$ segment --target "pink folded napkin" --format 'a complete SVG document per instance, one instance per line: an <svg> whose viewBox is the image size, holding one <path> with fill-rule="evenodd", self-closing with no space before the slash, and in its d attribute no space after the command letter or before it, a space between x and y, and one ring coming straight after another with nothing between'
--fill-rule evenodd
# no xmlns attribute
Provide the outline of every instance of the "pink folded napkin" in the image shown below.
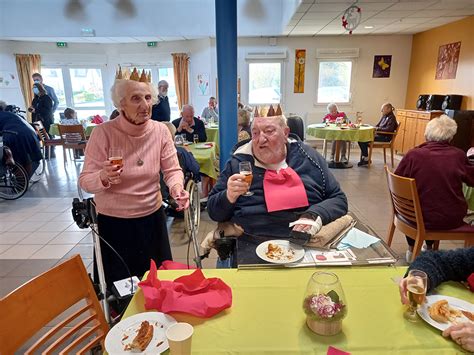
<svg viewBox="0 0 474 355"><path fill-rule="evenodd" d="M157 276L157 270L155 262L152 260L147 279L139 283L144 294L146 310L155 309L164 313L177 312L181 312L191 314L198 317L210 318L225 309L230 308L232 304L232 289L219 278L205 278L200 268L196 269L192 274L180 277L172 281L160 281Z"/></svg>

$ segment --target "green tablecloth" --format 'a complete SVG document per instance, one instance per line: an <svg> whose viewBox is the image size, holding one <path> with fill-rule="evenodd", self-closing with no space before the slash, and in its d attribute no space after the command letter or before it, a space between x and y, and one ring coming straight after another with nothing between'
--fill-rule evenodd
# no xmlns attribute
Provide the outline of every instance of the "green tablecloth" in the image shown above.
<svg viewBox="0 0 474 355"><path fill-rule="evenodd" d="M214 142L217 146L219 142L219 131L218 127L207 127L206 129L207 141L212 142Z"/></svg>
<svg viewBox="0 0 474 355"><path fill-rule="evenodd" d="M410 323L403 318L404 307L400 303L398 286L391 278L404 275L406 268L385 267L343 268L328 269L317 267L318 271L327 270L335 272L339 277L347 299L348 315L343 321L343 330L340 334L329 337L318 336L310 331L305 324L305 315L302 309L302 303L307 283L315 269L283 269L263 270L209 269L202 270L206 277L219 277L232 288L233 304L231 308L209 319L201 319L183 314L171 314L179 321L191 323L194 327L194 333L192 341L192 354L325 354L329 345L354 354L453 354L461 352L461 348L452 341L442 337L441 332L421 320L417 323ZM473 296L468 290L456 283L447 283L437 288L437 293L461 298L473 302ZM123 318L145 311L143 294L140 289L132 300ZM182 270L180 271L158 271L159 278L169 280L191 272Z"/></svg>
<svg viewBox="0 0 474 355"><path fill-rule="evenodd" d="M49 131L49 135L53 136L59 136L59 131L58 124L52 124L50 127ZM86 137L88 137L90 136L92 131L96 126L96 124L90 123L86 125L85 132Z"/></svg>
<svg viewBox="0 0 474 355"><path fill-rule="evenodd" d="M330 125L327 127L322 127L318 124L313 125L309 125L307 128L307 134L317 138L329 140L356 141L366 142L373 141L374 137L374 127L361 127L358 129L342 129L334 125Z"/></svg>
<svg viewBox="0 0 474 355"><path fill-rule="evenodd" d="M218 174L218 170L219 163L216 154L216 145L214 144L211 148L205 149L197 149L195 143L187 146L189 150L193 155L199 164L200 166L200 172L207 175L212 178L217 180ZM198 146L203 143L199 143Z"/></svg>
<svg viewBox="0 0 474 355"><path fill-rule="evenodd" d="M465 197L468 204L468 208L473 211L474 211L474 187L470 187L465 184L463 184L463 192Z"/></svg>

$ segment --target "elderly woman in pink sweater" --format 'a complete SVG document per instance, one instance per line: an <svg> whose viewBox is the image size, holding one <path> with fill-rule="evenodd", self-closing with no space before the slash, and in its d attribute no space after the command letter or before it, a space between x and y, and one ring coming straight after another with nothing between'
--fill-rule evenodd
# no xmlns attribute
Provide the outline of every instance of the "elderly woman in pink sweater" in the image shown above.
<svg viewBox="0 0 474 355"><path fill-rule="evenodd" d="M178 161L175 146L169 130L161 123L151 120L151 107L157 100L157 95L150 83L130 80L117 79L111 90L112 99L120 114L117 118L99 125L94 129L86 148L84 166L79 179L81 188L94 195L98 216L98 230L100 235L121 255L133 275L141 277L149 268L151 258L158 264L172 259L166 224L166 219L160 191L160 170L163 174L165 183L169 188L171 196L175 199L181 209L187 208L189 195L183 188L183 174ZM111 288L112 282L128 277L127 272L111 249L103 243L101 247L107 286ZM110 149L119 150L124 163L112 162L110 158Z"/></svg>

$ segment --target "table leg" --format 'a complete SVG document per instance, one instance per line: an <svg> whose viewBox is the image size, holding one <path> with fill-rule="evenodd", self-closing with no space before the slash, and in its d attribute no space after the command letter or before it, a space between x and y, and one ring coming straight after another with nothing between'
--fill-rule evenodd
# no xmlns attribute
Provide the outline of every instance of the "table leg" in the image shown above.
<svg viewBox="0 0 474 355"><path fill-rule="evenodd" d="M343 169L352 168L353 166L350 162L344 163L340 161L340 152L341 148L340 144L348 144L344 141L336 140L335 153L335 161L333 162L328 163L328 167L330 168L337 169Z"/></svg>

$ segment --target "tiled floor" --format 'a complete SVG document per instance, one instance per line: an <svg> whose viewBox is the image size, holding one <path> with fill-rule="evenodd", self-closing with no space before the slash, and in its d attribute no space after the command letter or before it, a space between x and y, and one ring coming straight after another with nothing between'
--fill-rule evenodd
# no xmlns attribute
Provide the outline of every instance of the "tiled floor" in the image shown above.
<svg viewBox="0 0 474 355"><path fill-rule="evenodd" d="M77 197L77 176L80 171L81 165L70 162L64 167L60 152L58 152L58 158L50 161L45 175L39 183L34 184L22 198L14 201L0 200L0 297L42 272L47 270L62 260L76 254L81 255L88 270L92 268L92 243L91 234L86 230L79 229L72 219L71 210L72 198ZM340 183L348 197L350 210L371 227L381 238L386 238L391 210L383 167L383 162L380 153L375 153L374 164L371 169L355 167L351 169L332 171ZM182 221L174 220L170 236L174 260L186 263L188 247L184 239L184 226ZM203 213L198 237L201 239L216 226L209 218L207 214ZM393 246L394 251L403 256L406 249L406 244L402 235L397 233ZM203 267L214 268L217 254L213 252L210 258L203 261ZM451 248L463 246L461 242L442 243L442 248ZM191 247L190 258L192 264L193 251Z"/></svg>

